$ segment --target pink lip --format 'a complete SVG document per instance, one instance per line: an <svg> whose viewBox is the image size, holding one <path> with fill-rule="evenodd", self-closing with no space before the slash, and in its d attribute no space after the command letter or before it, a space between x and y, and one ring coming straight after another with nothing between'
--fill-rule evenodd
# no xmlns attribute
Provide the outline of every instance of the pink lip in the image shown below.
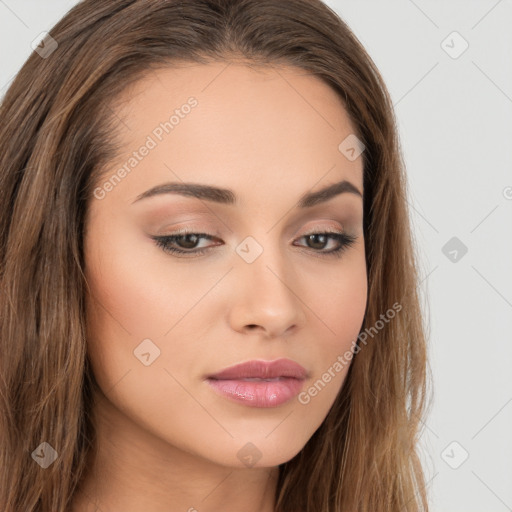
<svg viewBox="0 0 512 512"><path fill-rule="evenodd" d="M251 407L276 407L288 401L299 393L307 374L306 370L298 364L288 359L279 359L271 362L256 360L251 361L230 367L216 374L207 377L207 382L219 393L230 399ZM273 379L271 380L245 380L247 379Z"/></svg>

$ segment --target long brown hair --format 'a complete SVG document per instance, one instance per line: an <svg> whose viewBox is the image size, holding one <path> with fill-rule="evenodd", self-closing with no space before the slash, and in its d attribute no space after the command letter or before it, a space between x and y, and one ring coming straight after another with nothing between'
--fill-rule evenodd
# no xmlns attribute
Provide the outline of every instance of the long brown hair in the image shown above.
<svg viewBox="0 0 512 512"><path fill-rule="evenodd" d="M90 417L94 380L88 361L84 301L86 287L82 246L85 213L101 171L115 153L116 120L110 107L124 89L151 69L169 66L178 61L198 63L244 61L259 65L287 64L308 71L336 90L364 146L364 231L369 287L367 309L352 364L344 384L326 419L296 457L280 466L276 503L277 512L419 511L428 509L423 473L417 451L418 436L426 405L426 327L419 304L417 258L409 224L405 175L392 104L380 74L363 47L336 13L319 0L108 0L85 0L76 6L49 32L58 45L50 55L31 54L2 100L0 123L0 463L0 509L6 512L66 512L85 472L87 455L94 449L94 425ZM57 451L57 460L44 470L30 455L44 441ZM381 329L382 315L398 303L400 311Z"/></svg>

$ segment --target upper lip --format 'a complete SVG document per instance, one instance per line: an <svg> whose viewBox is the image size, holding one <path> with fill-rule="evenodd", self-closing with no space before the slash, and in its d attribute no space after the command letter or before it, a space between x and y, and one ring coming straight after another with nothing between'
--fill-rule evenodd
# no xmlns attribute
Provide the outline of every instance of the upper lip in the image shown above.
<svg viewBox="0 0 512 512"><path fill-rule="evenodd" d="M211 379L224 380L250 378L258 378L267 379L282 377L294 378L304 380L307 375L305 368L292 360L283 358L272 361L253 360L229 367L215 374L207 376Z"/></svg>

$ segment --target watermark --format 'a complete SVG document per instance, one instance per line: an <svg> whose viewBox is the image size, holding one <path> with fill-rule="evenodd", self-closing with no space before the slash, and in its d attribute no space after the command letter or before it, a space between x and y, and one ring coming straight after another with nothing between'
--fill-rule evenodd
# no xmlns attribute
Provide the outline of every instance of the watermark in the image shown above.
<svg viewBox="0 0 512 512"><path fill-rule="evenodd" d="M41 33L33 40L31 44L31 48L35 51L44 59L48 58L58 47L58 42L46 31Z"/></svg>
<svg viewBox="0 0 512 512"><path fill-rule="evenodd" d="M152 130L151 134L146 137L146 141L137 150L133 152L131 157L107 180L102 185L94 189L94 197L100 200L105 198L108 192L112 191L133 169L137 167L142 160L170 133L198 104L196 97L191 97L179 108L175 109L173 114L167 120L162 122Z"/></svg>
<svg viewBox="0 0 512 512"><path fill-rule="evenodd" d="M145 366L149 366L160 356L161 352L158 346L150 339L144 339L134 350L133 352L136 358Z"/></svg>
<svg viewBox="0 0 512 512"><path fill-rule="evenodd" d="M262 452L251 442L247 442L237 453L238 459L242 462L248 467L252 467L260 460L262 456Z"/></svg>
<svg viewBox="0 0 512 512"><path fill-rule="evenodd" d="M447 465L453 469L457 469L468 459L469 455L467 451L460 443L456 441L452 441L441 453L441 457Z"/></svg>
<svg viewBox="0 0 512 512"><path fill-rule="evenodd" d="M365 146L361 140L354 134L350 134L339 144L338 149L349 161L354 161L366 150Z"/></svg>
<svg viewBox="0 0 512 512"><path fill-rule="evenodd" d="M458 238L454 236L443 246L441 250L444 255L453 263L458 263L465 255L468 251L468 247Z"/></svg>
<svg viewBox="0 0 512 512"><path fill-rule="evenodd" d="M367 345L368 335L372 338L392 319L402 310L402 305L396 301L391 308L387 310L385 314L380 314L380 319L375 322L374 326L364 329L352 343L351 348L340 355L338 355L336 360L322 375L317 381L306 390L298 394L298 401L303 405L307 405L311 400L311 398L317 396L327 385L334 378L345 368L349 365L354 355L358 353L362 349L361 344Z"/></svg>
<svg viewBox="0 0 512 512"><path fill-rule="evenodd" d="M263 248L252 236L248 236L237 246L235 250L240 257L249 264L255 261L263 252Z"/></svg>
<svg viewBox="0 0 512 512"><path fill-rule="evenodd" d="M57 451L47 442L42 442L31 454L31 456L35 462L37 462L43 469L47 469L58 457Z"/></svg>
<svg viewBox="0 0 512 512"><path fill-rule="evenodd" d="M441 48L453 59L458 59L469 47L469 43L460 33L456 31L452 31L440 44Z"/></svg>

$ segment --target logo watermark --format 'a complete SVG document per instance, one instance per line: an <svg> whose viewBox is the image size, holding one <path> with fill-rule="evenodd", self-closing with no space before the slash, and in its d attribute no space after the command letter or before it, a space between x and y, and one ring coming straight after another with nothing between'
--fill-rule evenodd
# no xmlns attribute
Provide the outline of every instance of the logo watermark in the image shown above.
<svg viewBox="0 0 512 512"><path fill-rule="evenodd" d="M319 392L323 390L327 385L334 378L345 368L349 365L354 355L358 353L362 349L361 344L367 345L368 335L372 338L392 319L401 311L402 305L396 301L391 308L387 310L385 314L380 314L380 319L375 322L374 326L367 328L358 335L357 339L353 341L351 349L338 356L336 360L322 375L317 381L306 390L298 394L298 401L303 405L307 405L311 400L311 398L317 396ZM357 344L358 339L360 343Z"/></svg>
<svg viewBox="0 0 512 512"><path fill-rule="evenodd" d="M100 187L96 187L93 194L95 198L100 200L105 198L108 192L112 191L133 169L137 167L142 160L169 134L198 104L197 98L191 97L179 108L175 109L173 115L170 116L168 120L162 122L154 128L150 135L147 136L145 143L141 145L123 165L106 181Z"/></svg>

